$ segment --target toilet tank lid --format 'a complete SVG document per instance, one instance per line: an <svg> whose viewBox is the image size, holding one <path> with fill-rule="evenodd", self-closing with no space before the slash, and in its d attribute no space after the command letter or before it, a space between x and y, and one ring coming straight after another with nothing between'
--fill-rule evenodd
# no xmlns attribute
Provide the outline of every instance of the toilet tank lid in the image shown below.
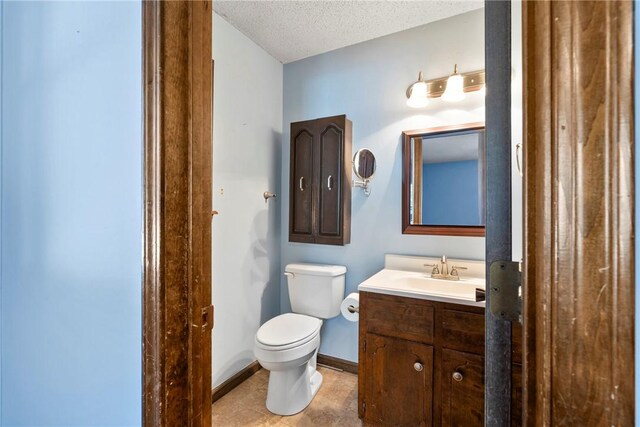
<svg viewBox="0 0 640 427"><path fill-rule="evenodd" d="M338 276L346 274L347 269L345 266L333 265L317 264L297 263L295 264L288 264L285 269L285 272L304 275L327 276Z"/></svg>

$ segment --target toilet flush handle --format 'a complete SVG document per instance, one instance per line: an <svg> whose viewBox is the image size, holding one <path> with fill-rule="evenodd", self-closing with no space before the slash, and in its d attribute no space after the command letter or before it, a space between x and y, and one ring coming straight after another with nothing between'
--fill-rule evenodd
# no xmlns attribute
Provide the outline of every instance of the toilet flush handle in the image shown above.
<svg viewBox="0 0 640 427"><path fill-rule="evenodd" d="M285 271L284 276L289 277L290 277L294 278L295 276L295 274L291 272L286 272Z"/></svg>

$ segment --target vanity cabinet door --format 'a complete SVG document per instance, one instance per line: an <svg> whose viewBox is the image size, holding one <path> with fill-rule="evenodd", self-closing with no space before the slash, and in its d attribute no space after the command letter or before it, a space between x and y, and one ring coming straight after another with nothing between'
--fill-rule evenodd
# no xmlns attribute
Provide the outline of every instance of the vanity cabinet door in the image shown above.
<svg viewBox="0 0 640 427"><path fill-rule="evenodd" d="M472 354L443 349L442 388L442 426L484 426L484 357ZM522 382L522 364L512 364L512 386L511 427L518 427L522 425L522 401L523 397Z"/></svg>
<svg viewBox="0 0 640 427"><path fill-rule="evenodd" d="M477 426L482 427L484 423L484 357L472 354L443 349L442 354L441 386L442 406L442 426L459 426L470 427Z"/></svg>
<svg viewBox="0 0 640 427"><path fill-rule="evenodd" d="M395 338L381 336L370 333L366 335L365 368L364 374L367 379L364 398L365 412L364 419L366 424L393 426L432 426L433 398L432 394L433 386L433 346Z"/></svg>
<svg viewBox="0 0 640 427"><path fill-rule="evenodd" d="M523 398L522 375L522 365L513 363L512 366L512 391L511 420L511 427L518 427L522 426L522 412Z"/></svg>

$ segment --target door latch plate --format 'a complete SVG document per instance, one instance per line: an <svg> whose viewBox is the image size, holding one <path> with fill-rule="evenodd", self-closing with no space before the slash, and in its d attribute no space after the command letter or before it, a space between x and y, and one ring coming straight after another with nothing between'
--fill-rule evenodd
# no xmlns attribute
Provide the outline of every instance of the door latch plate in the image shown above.
<svg viewBox="0 0 640 427"><path fill-rule="evenodd" d="M206 307L202 308L201 312L202 316L202 330L205 331L211 330L213 329L214 317L214 309L213 305L211 305Z"/></svg>

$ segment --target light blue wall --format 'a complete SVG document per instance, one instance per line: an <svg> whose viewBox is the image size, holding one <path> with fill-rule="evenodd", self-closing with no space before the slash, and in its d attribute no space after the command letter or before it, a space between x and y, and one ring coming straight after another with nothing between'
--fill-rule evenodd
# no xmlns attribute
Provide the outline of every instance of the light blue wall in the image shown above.
<svg viewBox="0 0 640 427"><path fill-rule="evenodd" d="M2 52L3 18L2 20L4 3L0 1L0 427L2 424L2 386L1 388L2 380L2 312L2 265L1 260L2 238L1 228L2 220L2 159L2 92L2 60L3 56Z"/></svg>
<svg viewBox="0 0 640 427"><path fill-rule="evenodd" d="M449 105L436 98L426 109L415 110L406 106L405 90L422 69L427 79L450 74L456 62L462 71L484 69L484 16L482 9L472 12L285 65L284 70L284 101L280 203L287 207L289 198L289 143L291 122L346 113L353 122L353 151L367 147L377 156L377 168L370 197L365 196L360 189L353 189L352 203L351 244L342 247L293 243L288 242L288 208L282 208L282 269L290 262L314 262L347 265L347 293L356 290L358 284L382 268L385 253L435 255L446 254L455 258L484 259L484 238L402 235L401 230L401 131L453 124L468 123L484 120L484 98L478 93L470 94L464 102ZM321 353L353 361L357 360L357 324L339 317L326 321L321 332ZM281 279L281 306L283 313L290 310L286 281Z"/></svg>
<svg viewBox="0 0 640 427"><path fill-rule="evenodd" d="M141 117L141 2L3 2L2 96L2 421L3 426L108 426L141 425L141 176L142 172Z"/></svg>
<svg viewBox="0 0 640 427"><path fill-rule="evenodd" d="M465 161L423 164L423 198L422 223L440 225L452 224L457 225L480 225L479 209L478 178L478 160L473 160Z"/></svg>

